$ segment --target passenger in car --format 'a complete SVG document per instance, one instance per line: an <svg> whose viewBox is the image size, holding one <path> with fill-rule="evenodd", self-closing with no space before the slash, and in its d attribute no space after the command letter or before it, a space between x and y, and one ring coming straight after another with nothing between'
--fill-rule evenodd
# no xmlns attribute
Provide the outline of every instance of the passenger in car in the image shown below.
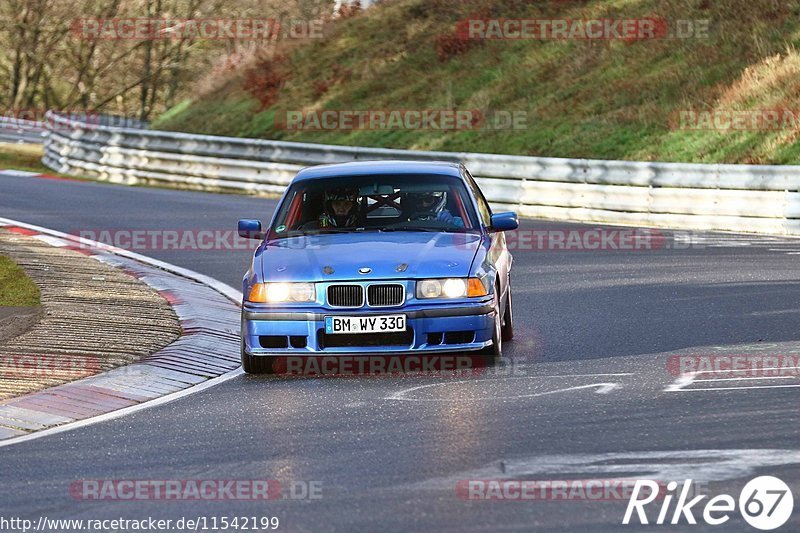
<svg viewBox="0 0 800 533"><path fill-rule="evenodd" d="M401 200L403 208L403 217L405 221L434 220L448 223L462 228L464 224L462 219L458 217L454 217L446 207L447 201L447 193L443 191L438 191L434 192L423 192L403 193Z"/></svg>

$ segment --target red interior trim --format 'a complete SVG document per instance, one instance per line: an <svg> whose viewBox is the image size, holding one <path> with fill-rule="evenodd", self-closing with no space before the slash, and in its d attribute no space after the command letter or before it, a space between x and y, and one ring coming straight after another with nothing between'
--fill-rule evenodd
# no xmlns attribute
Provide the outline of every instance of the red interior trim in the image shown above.
<svg viewBox="0 0 800 533"><path fill-rule="evenodd" d="M451 188L451 192L454 196L457 209L464 224L465 229L471 229L471 220L467 217L466 212L461 196Z"/></svg>
<svg viewBox="0 0 800 533"><path fill-rule="evenodd" d="M301 207L302 193L299 193L293 198L291 206L287 215L286 224L287 228L294 228L294 225L298 222L300 217Z"/></svg>

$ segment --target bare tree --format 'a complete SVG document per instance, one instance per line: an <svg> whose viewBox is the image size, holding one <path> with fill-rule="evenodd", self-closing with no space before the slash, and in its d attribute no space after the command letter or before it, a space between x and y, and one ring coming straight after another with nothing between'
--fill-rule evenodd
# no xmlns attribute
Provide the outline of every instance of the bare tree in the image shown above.
<svg viewBox="0 0 800 533"><path fill-rule="evenodd" d="M49 107L67 110L79 109L133 115L146 120L192 94L198 80L213 74L212 65L254 56L257 50L272 47L286 35L285 30L267 37L249 38L238 37L206 40L179 30L180 21L201 18L228 19L269 19L282 21L330 16L333 0L241 0L233 5L227 0L40 0L0 0L0 101L9 109L25 109ZM176 21L176 26L145 39L124 39L82 32L82 23L88 20L103 21L141 18Z"/></svg>

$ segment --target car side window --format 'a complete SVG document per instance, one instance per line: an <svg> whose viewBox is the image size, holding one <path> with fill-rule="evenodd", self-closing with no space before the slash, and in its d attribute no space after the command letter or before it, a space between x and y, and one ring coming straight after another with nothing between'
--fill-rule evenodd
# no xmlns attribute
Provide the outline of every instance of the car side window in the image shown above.
<svg viewBox="0 0 800 533"><path fill-rule="evenodd" d="M474 179L468 171L466 171L466 175L468 178L468 182L471 189L476 200L482 221L486 227L491 227L491 210L483 194Z"/></svg>

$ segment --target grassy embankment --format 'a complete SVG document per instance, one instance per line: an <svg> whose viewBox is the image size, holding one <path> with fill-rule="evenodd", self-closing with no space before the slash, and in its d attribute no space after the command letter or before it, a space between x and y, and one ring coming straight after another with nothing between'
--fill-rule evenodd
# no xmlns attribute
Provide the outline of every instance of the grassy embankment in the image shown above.
<svg viewBox="0 0 800 533"><path fill-rule="evenodd" d="M261 59L234 70L227 76L199 84L198 96L175 107L156 121L153 127L192 132L300 141L402 148L616 159L752 163L796 163L800 161L799 126L767 131L691 131L676 126L680 110L729 111L784 109L800 112L800 55L794 48L800 40L800 6L771 0L730 0L722 3L703 0L590 0L531 2L524 0L395 0L333 24L324 38L295 43L281 52L285 60ZM660 17L673 23L677 20L710 20L708 36L628 41L534 40L460 41L454 38L457 22L473 15L502 18L566 18L570 19ZM274 121L288 110L326 110L443 109L487 109L526 112L526 129L490 131L284 131Z"/></svg>
<svg viewBox="0 0 800 533"><path fill-rule="evenodd" d="M0 307L27 307L38 306L40 302L40 294L38 288L26 274L22 268L5 256L0 255Z"/></svg>

